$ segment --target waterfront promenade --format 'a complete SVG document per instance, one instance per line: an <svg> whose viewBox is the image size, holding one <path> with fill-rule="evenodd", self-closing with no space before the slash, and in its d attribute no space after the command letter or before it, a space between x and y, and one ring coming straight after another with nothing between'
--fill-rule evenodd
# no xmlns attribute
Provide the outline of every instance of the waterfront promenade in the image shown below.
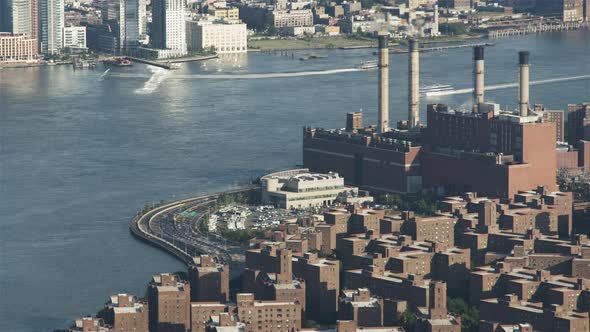
<svg viewBox="0 0 590 332"><path fill-rule="evenodd" d="M231 244L217 234L205 233L201 231L199 225L217 205L217 201L221 195L244 193L254 190L258 190L259 186L250 186L239 189L194 197L177 201L154 207L135 216L129 223L129 229L134 236L167 252L188 265L192 261L192 257L202 254L210 254L218 257L229 264L232 279L240 275L244 267L245 258L243 249L239 246ZM173 217L181 211L194 212L195 217L184 221L177 220Z"/></svg>

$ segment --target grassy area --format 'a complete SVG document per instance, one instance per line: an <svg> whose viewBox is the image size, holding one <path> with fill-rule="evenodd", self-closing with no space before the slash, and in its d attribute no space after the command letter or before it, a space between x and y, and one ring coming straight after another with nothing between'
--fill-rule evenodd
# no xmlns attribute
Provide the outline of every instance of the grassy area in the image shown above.
<svg viewBox="0 0 590 332"><path fill-rule="evenodd" d="M326 48L354 47L371 46L376 46L378 42L374 39L364 37L348 36L324 36L322 37L314 37L299 39L273 39L251 40L248 43L249 48L264 50L288 50L303 49Z"/></svg>
<svg viewBox="0 0 590 332"><path fill-rule="evenodd" d="M418 42L419 41L424 44L429 43L440 43L457 42L461 42L473 39L483 38L485 34L480 34L474 33L472 34L466 34L455 36L441 36L433 38L418 38Z"/></svg>

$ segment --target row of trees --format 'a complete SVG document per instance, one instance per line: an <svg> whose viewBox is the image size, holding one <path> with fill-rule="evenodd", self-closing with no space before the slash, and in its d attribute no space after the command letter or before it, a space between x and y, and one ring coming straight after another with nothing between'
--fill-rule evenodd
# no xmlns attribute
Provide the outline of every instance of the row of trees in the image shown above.
<svg viewBox="0 0 590 332"><path fill-rule="evenodd" d="M447 297L447 308L449 312L461 317L461 326L462 332L477 332L479 324L479 312L476 306L469 305L464 299L461 298ZM400 318L399 324L407 331L415 331L417 320L417 315L414 311L407 309Z"/></svg>
<svg viewBox="0 0 590 332"><path fill-rule="evenodd" d="M385 194L377 197L376 201L378 204L385 205L392 209L400 211L407 211L405 210L413 211L418 214L425 215L433 215L437 209L437 196L433 194L415 194L411 195Z"/></svg>

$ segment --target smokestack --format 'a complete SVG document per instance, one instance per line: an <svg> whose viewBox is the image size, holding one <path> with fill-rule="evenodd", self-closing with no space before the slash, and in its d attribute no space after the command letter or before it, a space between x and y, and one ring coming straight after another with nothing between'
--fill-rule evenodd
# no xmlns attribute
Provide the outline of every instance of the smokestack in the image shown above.
<svg viewBox="0 0 590 332"><path fill-rule="evenodd" d="M475 46L473 50L474 50L474 91L473 95L474 101L474 105L475 109L478 109L478 105L484 103L484 76L485 72L484 65L484 46Z"/></svg>
<svg viewBox="0 0 590 332"><path fill-rule="evenodd" d="M409 64L408 71L409 75L408 90L408 125L409 129L418 127L419 121L419 43L415 39L411 39L409 43Z"/></svg>
<svg viewBox="0 0 590 332"><path fill-rule="evenodd" d="M388 66L389 58L388 37L383 35L379 37L379 97L379 132L383 133L389 131L389 104L388 106L389 98L389 70Z"/></svg>
<svg viewBox="0 0 590 332"><path fill-rule="evenodd" d="M519 103L519 112L520 116L528 116L529 102L529 52L525 51L521 51L519 54L520 81L519 88L520 86Z"/></svg>

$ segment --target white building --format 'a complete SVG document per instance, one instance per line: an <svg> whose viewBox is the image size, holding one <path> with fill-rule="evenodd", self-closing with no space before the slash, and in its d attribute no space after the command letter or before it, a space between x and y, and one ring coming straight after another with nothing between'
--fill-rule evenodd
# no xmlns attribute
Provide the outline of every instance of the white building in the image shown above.
<svg viewBox="0 0 590 332"><path fill-rule="evenodd" d="M344 178L335 173L331 172L326 174L309 172L309 169L297 169L274 173L262 177L262 200L263 204L271 204L281 208L291 209L292 208L304 208L331 205L338 201L349 203L356 203L369 202L374 201L372 197L364 194L360 195L358 188L345 186L344 182Z"/></svg>
<svg viewBox="0 0 590 332"><path fill-rule="evenodd" d="M313 14L311 10L307 9L302 10L275 10L272 12L273 24L275 28L292 27L313 26Z"/></svg>
<svg viewBox="0 0 590 332"><path fill-rule="evenodd" d="M306 26L304 27L288 27L287 30L288 35L293 36L313 35L315 32L315 27L313 26Z"/></svg>
<svg viewBox="0 0 590 332"><path fill-rule="evenodd" d="M87 48L86 43L86 26L68 26L63 28L63 48Z"/></svg>
<svg viewBox="0 0 590 332"><path fill-rule="evenodd" d="M64 12L64 0L44 0L39 2L39 32L40 51L43 53L52 54L59 53L63 47L63 42Z"/></svg>
<svg viewBox="0 0 590 332"><path fill-rule="evenodd" d="M247 52L247 30L246 25L240 21L227 21L202 19L197 21L187 21L187 42L189 50L196 51L213 47L217 53L242 53Z"/></svg>
<svg viewBox="0 0 590 332"><path fill-rule="evenodd" d="M183 0L152 0L152 25L150 39L151 46L157 49L163 49L168 50L167 54L170 56L179 56L186 55L187 51L186 34L186 2Z"/></svg>

